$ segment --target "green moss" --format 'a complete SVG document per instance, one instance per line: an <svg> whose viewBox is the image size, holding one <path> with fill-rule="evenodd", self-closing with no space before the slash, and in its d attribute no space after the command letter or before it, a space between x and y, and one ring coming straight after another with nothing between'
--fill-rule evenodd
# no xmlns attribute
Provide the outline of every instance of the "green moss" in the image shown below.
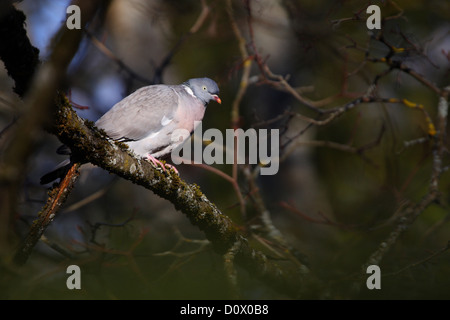
<svg viewBox="0 0 450 320"><path fill-rule="evenodd" d="M127 144L123 142L118 141L114 141L115 145L117 145L122 151L126 151L130 149L129 148Z"/></svg>
<svg viewBox="0 0 450 320"><path fill-rule="evenodd" d="M196 184L192 184L191 187L194 193L196 198L199 199L201 199L203 195L203 194L200 189L200 187Z"/></svg>

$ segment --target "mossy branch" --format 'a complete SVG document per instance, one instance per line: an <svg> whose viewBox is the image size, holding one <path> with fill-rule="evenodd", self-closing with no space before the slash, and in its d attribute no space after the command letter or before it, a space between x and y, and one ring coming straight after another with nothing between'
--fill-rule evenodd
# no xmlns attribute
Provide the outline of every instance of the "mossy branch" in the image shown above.
<svg viewBox="0 0 450 320"><path fill-rule="evenodd" d="M263 280L280 291L291 296L296 296L301 287L303 276L300 269L293 265L283 269L259 251L252 248L245 237L241 234L237 226L225 215L202 193L197 185L187 183L171 171L161 172L146 161L135 157L119 143L112 142L100 131L95 128L91 122L79 118L64 95L58 94L56 101L56 112L54 116L54 125L48 130L55 135L64 143L70 147L77 161L89 162L136 184L142 186L174 204L175 208L181 211L190 219L191 223L199 227L205 234L217 253L224 254L234 247L239 249L233 251L235 257L234 261L242 266L252 274Z"/></svg>

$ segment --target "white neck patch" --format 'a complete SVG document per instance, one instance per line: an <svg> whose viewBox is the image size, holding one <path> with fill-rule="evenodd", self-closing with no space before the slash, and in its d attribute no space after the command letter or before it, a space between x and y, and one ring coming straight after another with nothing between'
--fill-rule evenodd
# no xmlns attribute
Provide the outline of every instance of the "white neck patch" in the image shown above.
<svg viewBox="0 0 450 320"><path fill-rule="evenodd" d="M187 93L193 97L197 98L196 97L193 92L192 89L185 85L183 85L184 88Z"/></svg>

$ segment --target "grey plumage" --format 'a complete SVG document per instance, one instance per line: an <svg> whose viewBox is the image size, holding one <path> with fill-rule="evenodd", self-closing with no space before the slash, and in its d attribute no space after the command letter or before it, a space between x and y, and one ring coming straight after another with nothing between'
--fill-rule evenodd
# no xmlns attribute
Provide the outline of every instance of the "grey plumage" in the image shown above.
<svg viewBox="0 0 450 320"><path fill-rule="evenodd" d="M116 104L96 122L96 126L104 130L112 139L122 141L138 156L149 158L159 158L168 154L184 141L175 143L171 138L172 132L177 129L185 129L192 133L194 129L194 121L202 121L207 103L212 100L222 103L218 95L219 89L216 83L208 78L195 78L187 81L180 85L153 85L139 89ZM40 178L43 185L57 179L52 172ZM58 172L62 172L61 167Z"/></svg>

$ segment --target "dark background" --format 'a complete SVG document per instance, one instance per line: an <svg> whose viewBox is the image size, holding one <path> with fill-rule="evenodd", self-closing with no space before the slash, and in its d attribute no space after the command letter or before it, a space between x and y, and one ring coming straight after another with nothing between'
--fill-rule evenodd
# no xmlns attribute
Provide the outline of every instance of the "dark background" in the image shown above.
<svg viewBox="0 0 450 320"><path fill-rule="evenodd" d="M406 72L396 69L388 73L389 63L374 60L386 57L390 51L389 47L370 36L382 33L385 41L397 50L392 57L441 89L449 85L450 23L450 3L446 1L374 1L380 6L383 22L382 31L366 29L366 1L231 1L233 10L230 18L226 1L168 1L114 0L88 26L89 33L108 48L114 59L103 52L97 44L86 36L68 70L67 84L72 102L88 108L76 110L81 117L96 120L113 105L137 88L154 83L178 84L190 78L207 76L218 82L222 104L209 104L203 123L203 130L232 128L231 110L240 86L244 62L232 24L239 28L252 63L248 87L239 106L239 120L242 128L278 128L282 134L280 171L274 176L256 176L259 191L275 225L290 245L306 256L314 284L303 296L317 298L450 299L450 255L445 249L449 240L449 185L446 132L437 133L443 140L442 173L439 177L439 199L422 210L387 250L379 264L383 275L381 290L353 290L369 258L401 224L405 208L417 204L430 192L436 143L428 128L426 114L403 103L363 102L324 125L310 125L297 114L316 120L320 113L308 108L280 86L269 82L260 67L266 66L276 75L289 76L288 83L322 110L340 107L365 94L376 81L375 96L381 99L406 99L416 105L422 105L437 128L439 94ZM45 233L48 242L38 244L26 265L19 271L4 271L0 285L2 298L27 299L227 299L231 297L223 267L223 259L210 248L204 235L167 201L142 188L97 168L85 168L81 177L59 216ZM48 187L39 185L39 178L65 158L54 153L60 143L56 137L42 131L20 194L19 213L15 223L18 238L23 237L45 201ZM32 44L40 49L40 59L45 61L52 51L52 37L65 22L68 1L44 0L24 1L16 5L27 15L26 29ZM177 167L183 180L199 185L206 196L243 228L245 224L236 194L231 184L219 175L200 167L181 165ZM285 299L289 297L268 287L238 266L238 282L242 298ZM14 83L0 67L0 129L5 128L19 112L14 107L19 98L12 90ZM66 267L72 264L80 265L82 273L82 290L69 291L66 287ZM249 213L256 209L241 171L237 180ZM202 3L210 6L209 14L194 33L188 34L202 11ZM214 165L218 169L231 176L232 165Z"/></svg>

